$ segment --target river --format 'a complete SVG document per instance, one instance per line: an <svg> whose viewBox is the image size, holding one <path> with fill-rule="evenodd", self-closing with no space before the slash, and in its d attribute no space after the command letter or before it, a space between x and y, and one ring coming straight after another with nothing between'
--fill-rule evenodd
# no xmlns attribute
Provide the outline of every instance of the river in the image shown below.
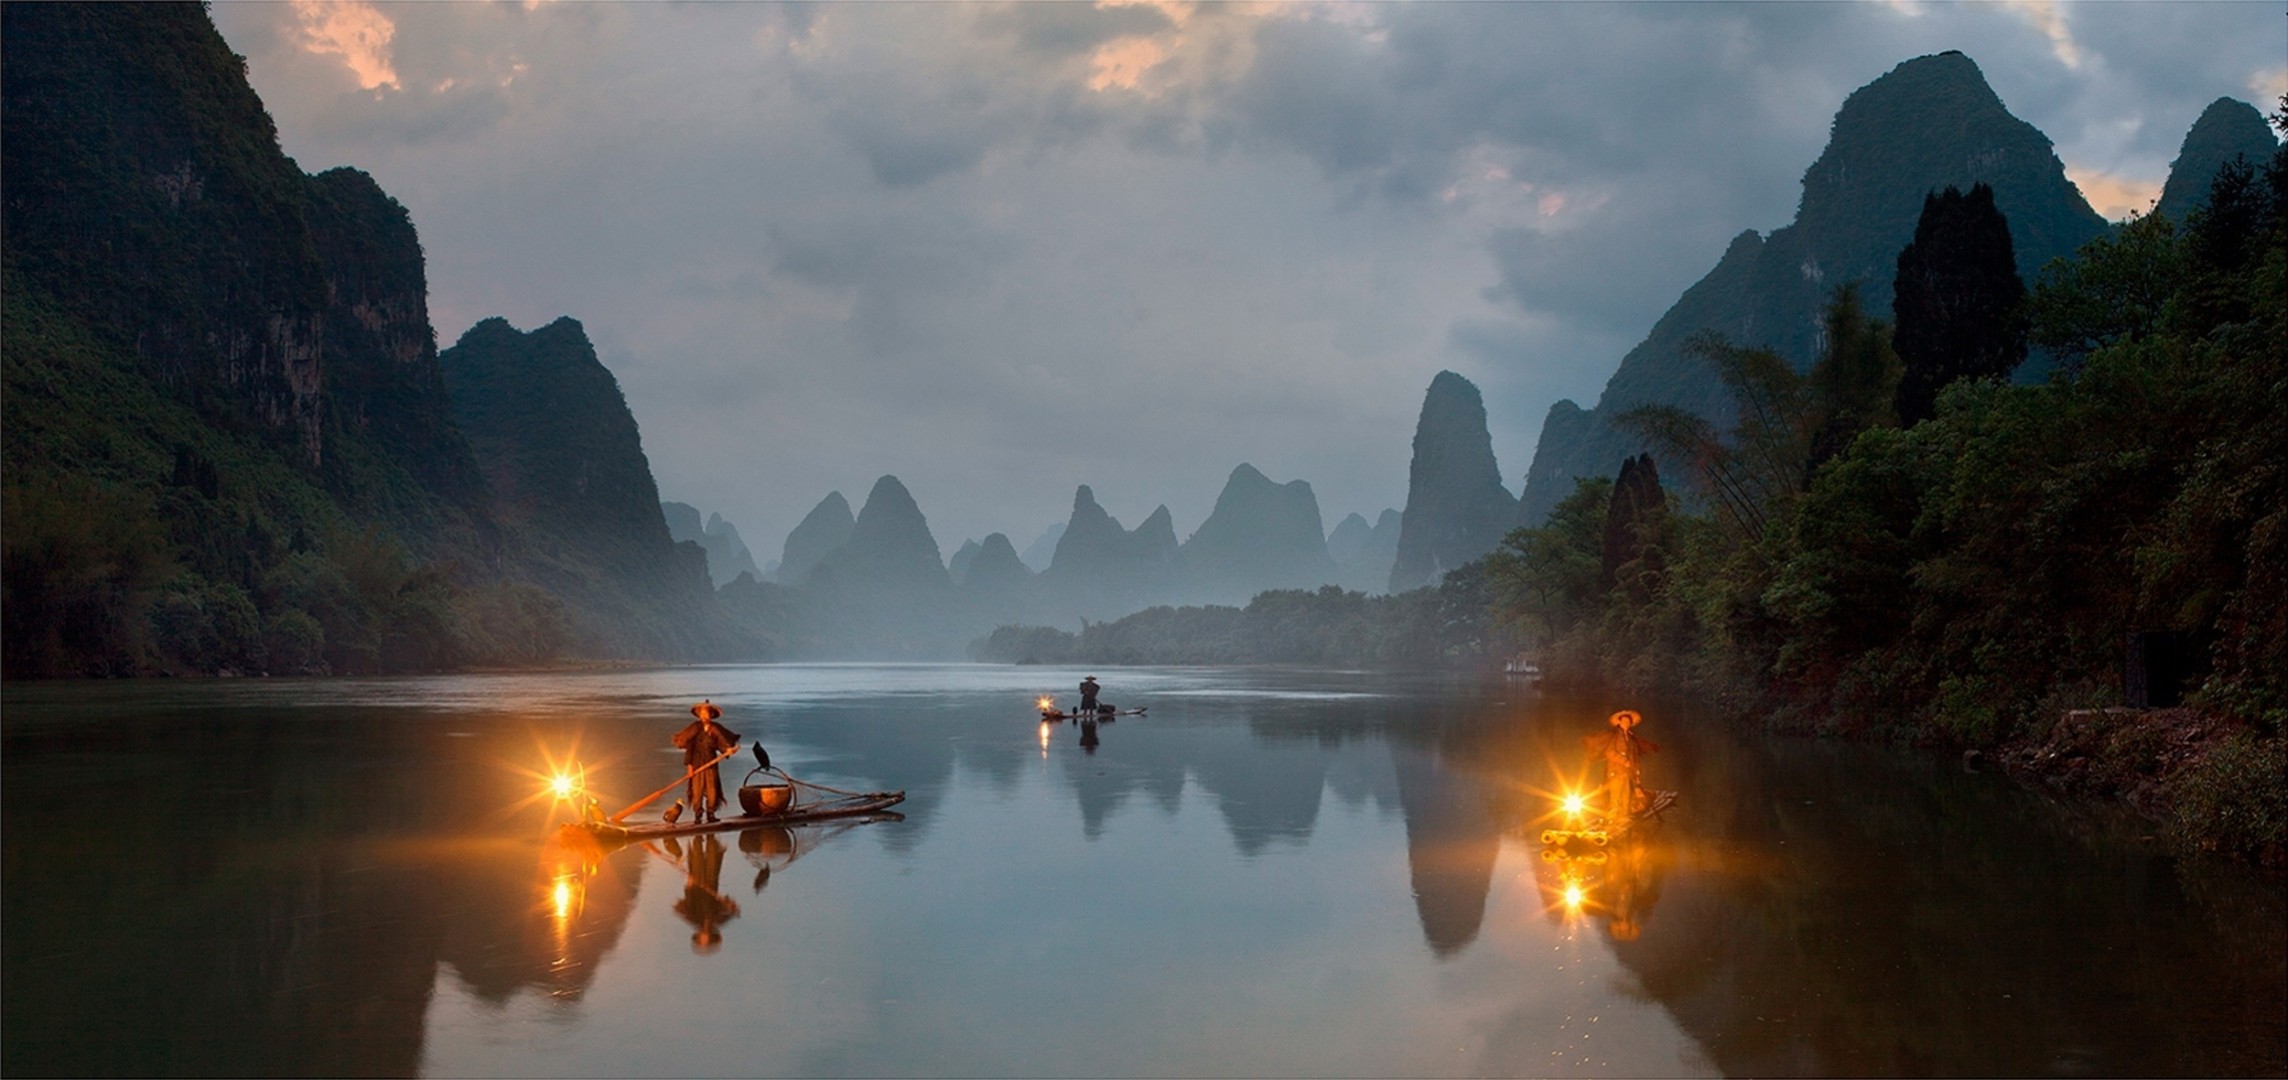
<svg viewBox="0 0 2288 1080"><path fill-rule="evenodd" d="M1505 683L1321 671L1101 669L1107 702L1150 710L1088 729L1033 720L1036 694L1072 701L1080 669L945 665L782 665L531 675L11 684L4 687L4 958L0 1066L7 1074L504 1075L2279 1075L2288 1064L2288 919L2279 887L2238 866L2166 855L2133 822L1896 749L1734 736L1691 710L1647 708L1648 783L1681 796L1662 822L1627 840L1566 856L1542 848L1552 792L1584 779L1583 741L1620 702L1554 700ZM551 841L567 810L544 791L547 775L574 762L613 809L681 771L667 740L704 696L794 775L838 787L906 790L903 820L755 832L594 852Z"/></svg>

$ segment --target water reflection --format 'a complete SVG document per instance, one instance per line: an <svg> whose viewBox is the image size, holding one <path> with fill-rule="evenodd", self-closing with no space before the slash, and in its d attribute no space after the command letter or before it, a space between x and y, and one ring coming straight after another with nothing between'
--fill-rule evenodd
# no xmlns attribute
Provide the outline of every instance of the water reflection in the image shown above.
<svg viewBox="0 0 2288 1080"><path fill-rule="evenodd" d="M2231 869L2165 859L2000 782L1861 747L1733 740L1680 711L1645 710L1663 753L1644 762L1645 785L1684 793L1665 825L1597 850L1543 857L1552 792L1585 784L1582 736L1603 730L1612 703L1505 699L1505 689L1318 675L1150 675L1188 692L1118 725L1039 725L1021 692L790 694L743 672L698 671L603 682L583 710L558 702L546 716L484 711L464 680L377 681L362 700L331 681L308 703L267 687L117 687L44 701L11 688L5 737L4 1073L794 1072L1273 1072L1546 1073L1577 1069L1770 1073L2280 1072L2284 912L2276 889ZM795 774L854 788L906 787L906 825L756 830L611 852L547 839L552 814L532 798L534 736L586 719L588 780L623 797L677 771L662 747L695 680L759 680L752 693L717 693ZM769 1028L776 1057L759 1067L732 1040L680 1039L668 1058L629 1057L688 1004ZM1087 1000L1162 1023L1081 1030L1036 1009L1041 1000ZM1593 1017L1640 1056L1577 1052ZM807 993L758 1016L759 971ZM787 869L839 835L833 857ZM515 1029L532 1008L553 1027Z"/></svg>
<svg viewBox="0 0 2288 1080"><path fill-rule="evenodd" d="M725 849L717 835L704 833L683 840L673 837L664 838L658 847L645 843L646 850L658 853L662 846L670 863L683 872L683 894L673 905L674 913L692 928L691 947L694 954L705 955L718 951L722 943L722 926L740 916L739 903L721 890L721 875Z"/></svg>

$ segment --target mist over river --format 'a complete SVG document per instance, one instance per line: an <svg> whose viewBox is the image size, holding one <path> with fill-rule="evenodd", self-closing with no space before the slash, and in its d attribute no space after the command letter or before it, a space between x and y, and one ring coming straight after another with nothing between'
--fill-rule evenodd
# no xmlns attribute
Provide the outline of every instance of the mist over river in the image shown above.
<svg viewBox="0 0 2288 1080"><path fill-rule="evenodd" d="M1115 1075L2280 1074L2288 1065L2288 915L2278 886L2237 865L2164 855L2133 822L1896 749L1738 736L1689 711L1624 701L1558 700L1500 681L1320 671L897 665L783 665L452 677L8 683L4 701L5 986L0 1068L9 1074L848 1075ZM542 792L551 764L579 763L608 809L634 800L682 771L669 738L703 697L793 775L841 788L906 790L903 820L763 830L581 853L550 841L566 810ZM1552 793L1586 777L1583 739L1619 707L1644 708L1648 782L1681 798L1647 835L1567 858L1541 848ZM1037 695L1071 703L1082 674L1103 679L1105 701L1150 712L1087 728L1036 721Z"/></svg>

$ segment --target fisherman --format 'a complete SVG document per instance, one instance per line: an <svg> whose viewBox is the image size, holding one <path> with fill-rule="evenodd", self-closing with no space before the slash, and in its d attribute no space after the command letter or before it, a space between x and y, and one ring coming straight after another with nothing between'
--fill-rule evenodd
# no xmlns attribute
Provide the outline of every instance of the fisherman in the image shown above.
<svg viewBox="0 0 2288 1080"><path fill-rule="evenodd" d="M1602 753L1605 763L1605 806L1608 829L1624 830L1633 816L1649 802L1642 787L1639 763L1642 757L1657 750L1657 746L1634 733L1641 720L1640 714L1623 709L1608 719L1613 731L1584 738L1592 752Z"/></svg>
<svg viewBox="0 0 2288 1080"><path fill-rule="evenodd" d="M683 751L685 767L691 772L686 785L686 801L693 812L696 824L717 821L717 811L725 801L715 761L738 745L740 736L716 722L722 711L707 699L690 710L697 719L674 735L674 745Z"/></svg>
<svg viewBox="0 0 2288 1080"><path fill-rule="evenodd" d="M1079 688L1081 700L1077 713L1093 716L1097 712L1099 687L1095 675L1085 677Z"/></svg>

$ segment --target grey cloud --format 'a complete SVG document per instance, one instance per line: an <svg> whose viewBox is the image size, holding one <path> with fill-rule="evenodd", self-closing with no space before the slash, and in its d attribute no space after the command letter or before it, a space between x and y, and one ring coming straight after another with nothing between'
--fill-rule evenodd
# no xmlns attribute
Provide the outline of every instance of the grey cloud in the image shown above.
<svg viewBox="0 0 2288 1080"><path fill-rule="evenodd" d="M1090 52L1099 46L1123 36L1149 35L1172 28L1173 24L1165 13L1155 8L1139 5L1104 8L1090 4L1017 2L986 9L978 19L978 27L987 34L1008 36L1026 50L1057 55L1075 55Z"/></svg>

